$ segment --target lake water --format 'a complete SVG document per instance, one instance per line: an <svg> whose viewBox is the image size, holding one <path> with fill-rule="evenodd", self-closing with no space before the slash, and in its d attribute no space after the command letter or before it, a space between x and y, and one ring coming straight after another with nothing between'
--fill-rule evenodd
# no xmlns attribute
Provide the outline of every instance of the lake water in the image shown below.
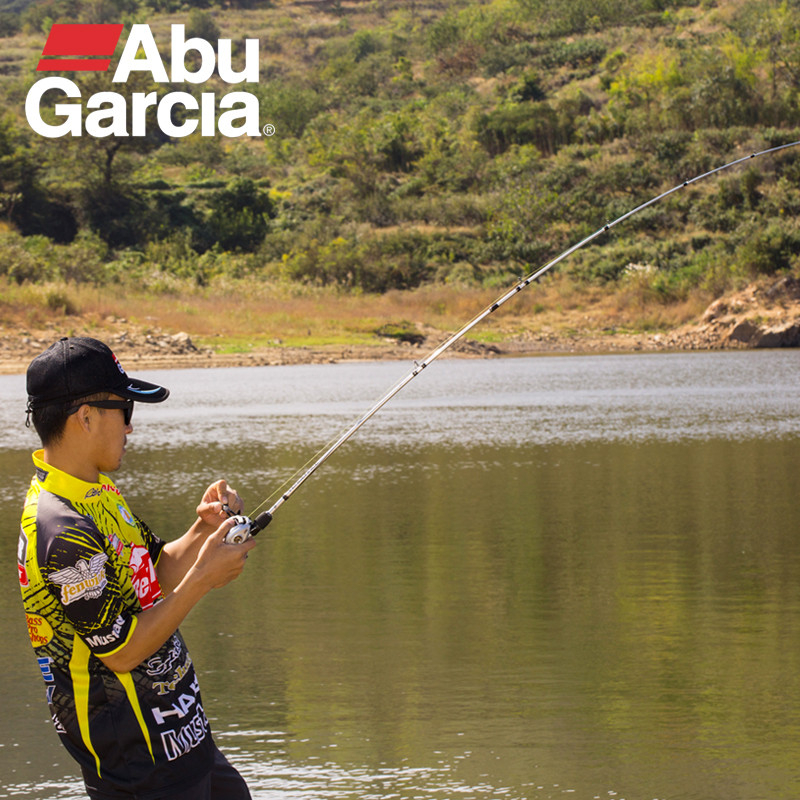
<svg viewBox="0 0 800 800"><path fill-rule="evenodd" d="M279 510L239 581L206 597L183 625L219 744L249 780L255 800L486 799L795 800L800 796L800 469L800 351L442 361L427 369L346 444ZM203 488L219 475L230 478L252 510L409 370L408 363L377 363L140 373L171 387L172 397L160 407L137 406L126 462L115 478L133 507L165 539L187 528ZM0 494L6 525L0 618L0 797L52 800L82 796L75 769L52 730L20 606L14 561L20 507L30 476L35 436L24 428L24 377L0 377L0 458L5 479Z"/></svg>

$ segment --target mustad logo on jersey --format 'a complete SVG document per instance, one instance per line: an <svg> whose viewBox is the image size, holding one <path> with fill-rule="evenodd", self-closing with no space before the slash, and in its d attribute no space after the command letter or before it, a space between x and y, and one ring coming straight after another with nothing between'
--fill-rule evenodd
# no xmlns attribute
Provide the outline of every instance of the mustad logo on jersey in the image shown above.
<svg viewBox="0 0 800 800"><path fill-rule="evenodd" d="M261 136L259 99L249 91L230 91L220 96L210 91L201 91L199 97L185 91L173 91L160 95L155 91L143 92L101 91L84 98L78 83L66 77L48 76L37 80L28 91L25 104L26 119L35 133L48 138L70 136L121 137L146 135L154 116L156 125L166 136L182 138L198 131L203 136L213 136L218 132L226 137ZM234 68L231 39L218 39L216 49L205 39L185 38L185 25L172 24L169 57L165 62L148 24L133 24L112 78L112 84L125 84L133 73L147 73L157 84L188 83L197 85L205 83L216 73L228 85L257 84L259 77L259 43L257 39L245 39L244 62L241 69ZM106 72L123 31L122 24L53 24L37 67L38 72L68 71ZM155 108L155 115L146 113L151 108ZM51 121L52 113L60 122ZM270 125L264 131L275 132Z"/></svg>

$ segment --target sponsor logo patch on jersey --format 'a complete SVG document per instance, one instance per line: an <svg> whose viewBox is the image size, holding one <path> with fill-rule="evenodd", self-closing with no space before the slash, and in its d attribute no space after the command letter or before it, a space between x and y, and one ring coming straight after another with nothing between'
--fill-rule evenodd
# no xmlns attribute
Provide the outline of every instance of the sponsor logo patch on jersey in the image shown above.
<svg viewBox="0 0 800 800"><path fill-rule="evenodd" d="M113 533L107 533L107 540L117 556L121 555L124 549L124 544L117 534Z"/></svg>
<svg viewBox="0 0 800 800"><path fill-rule="evenodd" d="M53 630L50 624L43 616L34 614L26 613L26 618L30 640L34 648L40 647L49 643L53 636Z"/></svg>
<svg viewBox="0 0 800 800"><path fill-rule="evenodd" d="M18 542L17 556L18 560L18 572L19 582L21 586L25 587L29 585L29 579L27 574L26 563L28 541L24 529L21 528L20 535Z"/></svg>
<svg viewBox="0 0 800 800"><path fill-rule="evenodd" d="M120 615L116 620L113 626L110 634L97 634L87 637L86 641L89 646L95 648L112 644L119 640L122 629L125 623L125 618Z"/></svg>
<svg viewBox="0 0 800 800"><path fill-rule="evenodd" d="M61 595L61 600L64 605L68 605L73 602L82 598L93 599L100 596L107 583L104 565L109 557L104 553L99 553L88 560L82 559L78 561L74 567L67 567L51 574L49 580L62 586Z"/></svg>
<svg viewBox="0 0 800 800"><path fill-rule="evenodd" d="M136 523L135 519L132 514L125 506L121 504L117 504L117 507L123 520L129 525L136 527Z"/></svg>
<svg viewBox="0 0 800 800"><path fill-rule="evenodd" d="M161 588L149 552L145 546L133 545L131 549L130 566L133 586L143 609L151 608L161 595Z"/></svg>
<svg viewBox="0 0 800 800"><path fill-rule="evenodd" d="M180 639L174 636L172 637L172 645L166 656L154 655L145 662L146 670L147 674L153 677L159 677L168 673L173 667L181 656L183 650Z"/></svg>

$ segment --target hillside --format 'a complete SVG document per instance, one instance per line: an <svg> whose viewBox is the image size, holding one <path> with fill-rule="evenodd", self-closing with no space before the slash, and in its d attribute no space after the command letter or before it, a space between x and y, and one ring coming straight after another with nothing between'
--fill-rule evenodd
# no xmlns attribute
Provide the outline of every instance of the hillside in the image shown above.
<svg viewBox="0 0 800 800"><path fill-rule="evenodd" d="M45 0L13 16L18 32L3 39L0 90L6 114L0 127L1 279L7 287L41 284L74 299L83 285L107 296L143 297L135 306L155 308L157 298L190 304L229 291L298 295L305 291L375 295L441 285L453 293L498 291L619 215L669 188L744 154L800 140L798 9L772 1L669 2L665 0L432 2L276 2L241 7L173 8L167 0L146 7L129 0L101 6L81 0ZM641 308L624 329L662 333L697 318L712 300L758 279L798 275L799 148L767 156L683 190L632 218L564 261L548 296L567 306L569 292L635 298ZM51 21L148 23L161 47L168 45L170 24L185 23L187 36L233 39L235 68L244 65L243 39L257 37L260 50L260 79L251 90L261 102L260 126L274 125L272 137L164 136L150 122L145 136L43 138L30 131L22 110ZM140 73L124 91L224 91L218 75L203 84L155 85ZM72 73L83 94L112 89L110 74ZM19 324L19 309L0 303L0 324ZM249 334L258 340L267 321L254 318ZM165 314L158 323L175 332L177 323ZM538 310L524 324L534 328L542 318Z"/></svg>

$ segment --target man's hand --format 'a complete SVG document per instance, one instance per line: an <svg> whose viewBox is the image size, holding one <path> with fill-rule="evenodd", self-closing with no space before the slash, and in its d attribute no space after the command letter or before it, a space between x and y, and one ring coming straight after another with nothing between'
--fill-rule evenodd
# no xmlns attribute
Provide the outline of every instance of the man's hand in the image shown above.
<svg viewBox="0 0 800 800"><path fill-rule="evenodd" d="M237 514L242 514L244 510L244 505L236 490L228 486L226 481L221 479L209 486L196 510L199 519L206 530L202 531L209 534L214 531L229 517L222 507L226 505Z"/></svg>
<svg viewBox="0 0 800 800"><path fill-rule="evenodd" d="M224 543L224 537L235 523L232 519L228 519L207 537L200 548L196 559L176 587L152 607L137 614L137 623L129 640L121 649L110 655L101 657L104 664L115 672L128 672L155 653L177 628L191 609L211 590L226 585L241 574L248 553L256 544L254 538L240 544Z"/></svg>
<svg viewBox="0 0 800 800"><path fill-rule="evenodd" d="M238 514L243 511L243 503L235 489L230 488L225 480L219 480L209 486L196 510L198 516L187 533L178 539L166 544L156 564L156 572L163 591L166 595L177 586L197 559L201 548L209 537L213 537L219 530L221 525L231 519L221 507L225 504ZM232 525L225 528L227 532Z"/></svg>
<svg viewBox="0 0 800 800"><path fill-rule="evenodd" d="M233 519L227 518L206 540L200 550L193 568L210 588L220 588L241 575L248 552L257 544L254 538L239 544L229 544L224 541L225 536L235 524Z"/></svg>

